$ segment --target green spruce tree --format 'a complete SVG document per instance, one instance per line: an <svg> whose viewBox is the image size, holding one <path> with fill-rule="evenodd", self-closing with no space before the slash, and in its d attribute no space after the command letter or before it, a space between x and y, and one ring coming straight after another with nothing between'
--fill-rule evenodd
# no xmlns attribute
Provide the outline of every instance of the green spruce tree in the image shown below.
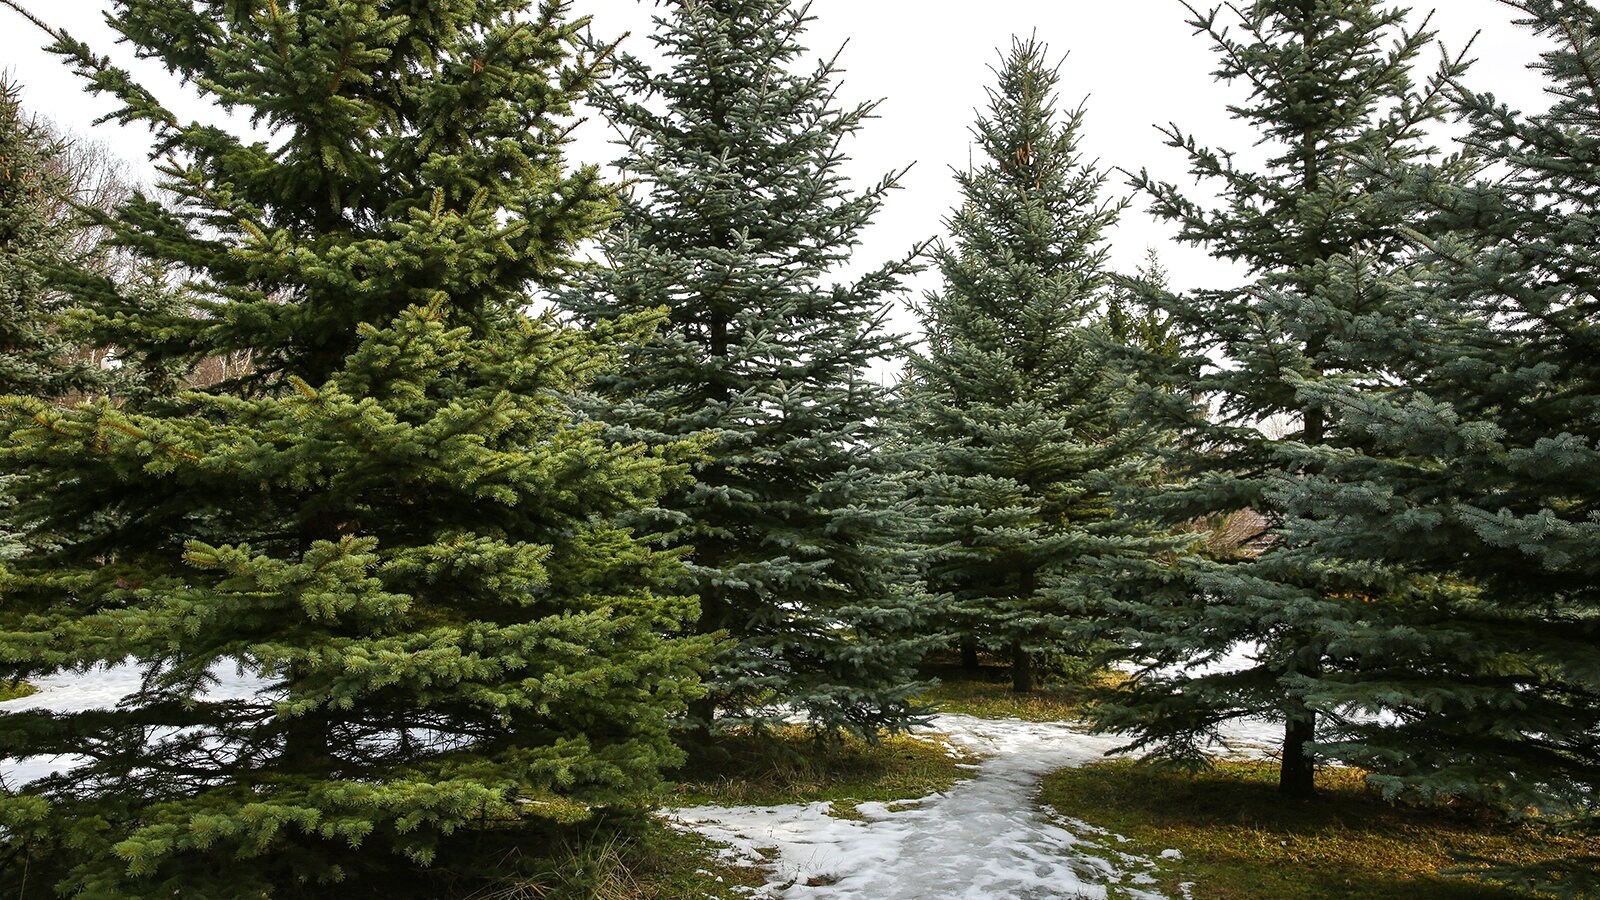
<svg viewBox="0 0 1600 900"><path fill-rule="evenodd" d="M700 435L712 443L693 484L667 499L673 545L692 548L687 589L701 598L697 632L729 637L708 678L710 693L694 712L702 740L717 725L771 724L797 709L817 728L870 734L910 722L913 671L927 640L916 633L921 614L904 493L874 459L888 398L867 370L896 354L900 342L883 329L889 301L913 263L893 261L844 284L833 282L896 179L854 194L844 178L841 143L858 132L874 106L836 107L834 62L800 71L807 12L786 0L675 0L659 18L652 40L670 65L658 72L633 55L620 56L621 78L598 99L626 148L618 164L635 188L606 247L606 264L561 298L565 309L582 323L599 323L666 306L671 323L653 341L633 351L623 371L598 382L603 417L630 440L667 441Z"/></svg>
<svg viewBox="0 0 1600 900"><path fill-rule="evenodd" d="M1102 313L1109 284L1103 238L1123 206L1100 196L1106 179L1078 150L1083 109L1062 113L1057 108L1058 67L1050 64L1044 44L1016 39L998 70L988 109L972 130L984 161L973 170L955 173L964 199L946 222L954 242L934 252L945 285L916 308L927 338L926 349L911 356L904 391L908 435L925 468L917 492L926 512L929 587L951 599L950 618L968 656L980 646L1009 659L1014 691L1034 689L1037 664L1085 653L1072 636L1080 622L1062 590L1108 553L1131 522L1116 506L1118 484L1142 472L1147 432L1120 424L1121 380L1105 352Z"/></svg>
<svg viewBox="0 0 1600 900"><path fill-rule="evenodd" d="M1407 166L1429 151L1425 130L1444 113L1439 81L1415 86L1410 69L1433 39L1426 26L1408 30L1405 11L1367 0L1262 0L1242 7L1194 13L1193 26L1211 38L1222 60L1218 79L1247 86L1250 99L1229 109L1258 135L1264 158L1254 169L1233 154L1208 149L1175 127L1166 130L1171 144L1188 155L1192 175L1213 185L1220 199L1214 208L1189 199L1177 188L1141 174L1134 182L1151 196L1155 214L1177 225L1179 237L1247 270L1250 281L1237 288L1202 290L1163 299L1183 355L1147 354L1147 415L1176 429L1160 506L1173 526L1229 515L1259 525L1226 552L1193 567L1191 595L1112 593L1098 611L1139 669L1128 690L1099 709L1100 727L1132 733L1132 746L1197 766L1225 723L1243 717L1272 718L1285 724L1280 787L1288 796L1313 794L1319 709L1309 700L1310 687L1324 670L1347 663L1331 642L1364 613L1362 601L1326 587L1298 556L1287 557L1279 486L1304 474L1297 446L1337 446L1340 438L1329 410L1298 395L1297 379L1317 375L1384 376L1386 350L1365 336L1396 327L1409 313L1388 294L1351 293L1334 270L1351 265L1381 272L1403 262L1405 217L1381 200L1382 181L1357 159ZM1244 666L1212 665L1230 654Z"/></svg>
<svg viewBox="0 0 1600 900"><path fill-rule="evenodd" d="M576 245L613 217L613 198L594 170L564 171L562 147L573 102L592 86L598 61L573 56L579 28L559 2L313 0L260 3L119 0L112 23L139 54L158 59L213 101L251 115L274 136L256 141L179 119L122 71L60 31L51 47L122 106L118 119L151 127L170 203L137 195L106 222L118 243L186 274L175 305L98 289L93 309L97 333L135 358L191 363L247 351L252 366L183 393L62 408L28 396L0 399L0 444L30 530L42 537L0 586L0 679L135 661L143 686L113 709L0 713L0 758L72 756L73 770L0 790L0 894L50 890L83 897L447 896L479 889L501 859L540 857L581 821L642 802L677 755L667 728L692 691L700 643L661 637L695 615L692 600L660 591L679 563L617 523L684 474L662 451L621 447L576 420L563 399L613 357L613 343L642 339L652 320L635 316L609 334L583 335L525 315L530 289L559 280ZM237 670L244 681L210 690Z"/></svg>
<svg viewBox="0 0 1600 900"><path fill-rule="evenodd" d="M1600 7L1576 0L1507 3L1549 47L1538 65L1554 103L1529 116L1453 79L1450 91L1482 170L1479 180L1464 185L1435 171L1389 171L1401 209L1436 222L1436 236L1413 234L1423 256L1406 279L1375 280L1346 272L1352 290L1396 296L1414 306L1421 339L1392 342L1410 377L1391 383L1333 377L1304 377L1300 394L1338 415L1354 449L1305 453L1308 476L1285 488L1286 534L1307 566L1332 558L1323 575L1338 591L1368 599L1367 616L1344 641L1361 651L1363 666L1326 677L1316 688L1323 705L1353 705L1368 714L1332 751L1377 773L1374 779L1391 794L1495 803L1519 814L1531 809L1600 834L1600 374L1600 28ZM1579 897L1600 893L1600 859L1592 855L1553 866L1499 874L1531 886Z"/></svg>

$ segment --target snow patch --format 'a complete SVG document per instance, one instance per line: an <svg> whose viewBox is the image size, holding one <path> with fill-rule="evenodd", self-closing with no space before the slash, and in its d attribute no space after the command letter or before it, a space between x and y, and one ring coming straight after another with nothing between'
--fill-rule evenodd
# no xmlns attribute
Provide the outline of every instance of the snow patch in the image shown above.
<svg viewBox="0 0 1600 900"><path fill-rule="evenodd" d="M1155 900L1163 896L1141 886L1152 882L1153 861L1112 849L1117 836L1054 815L1036 800L1042 777L1050 772L1098 760L1119 743L1117 737L1088 735L1076 724L993 720L951 715L936 717L931 727L959 747L984 758L972 778L911 805L864 802L855 808L862 821L834 819L827 803L766 807L698 807L673 811L676 824L729 846L731 856L768 866L773 878L763 889L767 896L789 898L852 898L856 900L1042 900L1048 898Z"/></svg>
<svg viewBox="0 0 1600 900"><path fill-rule="evenodd" d="M55 713L66 713L115 708L121 701L139 690L143 683L147 667L130 661L78 672L68 671L28 679L38 690L32 695L0 703L0 710L11 712L37 710ZM13 788L59 773L70 771L89 761L85 756L68 754L0 760L0 787ZM252 673L241 671L238 665L229 660L214 664L210 672L215 681L201 696L211 700L252 699L270 688L271 683Z"/></svg>

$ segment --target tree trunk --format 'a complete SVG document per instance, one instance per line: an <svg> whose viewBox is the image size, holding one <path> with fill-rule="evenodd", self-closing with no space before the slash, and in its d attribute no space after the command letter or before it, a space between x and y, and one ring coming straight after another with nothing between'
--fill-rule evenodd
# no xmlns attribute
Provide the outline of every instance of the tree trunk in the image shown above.
<svg viewBox="0 0 1600 900"><path fill-rule="evenodd" d="M1281 796L1308 800L1316 795L1315 782L1316 762L1307 745L1315 740L1316 713L1300 700L1292 698L1286 722L1279 788ZM1322 148L1319 142L1320 123L1306 126L1300 137L1302 190L1307 197L1319 192L1321 179L1320 168ZM1302 418L1302 441L1313 446L1324 443L1327 427L1325 411L1305 405L1298 410ZM1307 338L1305 354L1313 370L1319 374L1323 371L1321 358L1327 347L1327 332L1323 331ZM1308 52L1316 45L1315 3L1302 3L1303 39ZM1305 263L1322 262L1328 254L1314 241L1303 253ZM1319 663L1313 666L1313 675L1321 668Z"/></svg>
<svg viewBox="0 0 1600 900"><path fill-rule="evenodd" d="M688 746L708 747L712 742L713 725L717 708L716 696L709 692L713 687L708 676L703 683L708 692L705 696L689 702L686 711L690 722L685 732ZM723 628L722 605L708 593L701 596L700 614L695 627L697 634L706 635L716 633Z"/></svg>
<svg viewBox="0 0 1600 900"><path fill-rule="evenodd" d="M288 771L318 771L333 766L328 716L325 710L318 709L304 714L284 718L284 745L281 760L282 768Z"/></svg>
<svg viewBox="0 0 1600 900"><path fill-rule="evenodd" d="M688 743L695 746L709 746L713 740L711 726L715 718L716 706L715 699L709 695L690 702L686 707L690 722L686 732Z"/></svg>
<svg viewBox="0 0 1600 900"><path fill-rule="evenodd" d="M1282 796L1298 799L1309 799L1316 796L1315 779L1316 762L1308 746L1315 738L1315 712L1302 706L1300 711L1287 721L1280 775L1279 791Z"/></svg>
<svg viewBox="0 0 1600 900"><path fill-rule="evenodd" d="M1306 746L1315 740L1316 713L1301 702L1297 702L1286 723L1279 789L1281 795L1298 799L1308 799L1316 796L1315 780L1316 760ZM1301 411L1304 425L1303 434L1305 442L1312 445L1320 444L1324 441L1327 426L1323 409L1306 408ZM1307 349L1308 356L1315 360L1322 351L1323 342L1319 338L1309 343ZM1312 675L1320 672L1320 656L1312 666Z"/></svg>
<svg viewBox="0 0 1600 900"><path fill-rule="evenodd" d="M1032 652L1028 651L1019 642L1012 645L1011 652L1012 659L1011 663L1012 691L1016 693L1027 693L1033 691L1035 687L1035 681Z"/></svg>
<svg viewBox="0 0 1600 900"><path fill-rule="evenodd" d="M717 707L715 695L709 694L686 705L690 724L686 734L689 746L708 748L713 744L713 728ZM702 635L714 634L724 628L723 606L719 600L703 589L700 596L700 613L695 632ZM729 322L717 307L708 311L709 321L707 326L710 355L719 358L728 356L730 343ZM727 384L714 383L708 386L710 396L720 401L726 401L730 395ZM712 686L709 676L705 681L705 687L710 690Z"/></svg>
<svg viewBox="0 0 1600 900"><path fill-rule="evenodd" d="M960 662L962 670L970 674L978 672L980 667L977 641L975 637L968 635L960 638Z"/></svg>

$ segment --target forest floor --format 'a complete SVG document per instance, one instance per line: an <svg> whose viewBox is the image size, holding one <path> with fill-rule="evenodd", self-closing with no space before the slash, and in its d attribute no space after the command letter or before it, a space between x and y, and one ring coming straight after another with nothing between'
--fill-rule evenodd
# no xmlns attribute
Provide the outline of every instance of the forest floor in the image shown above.
<svg viewBox="0 0 1600 900"><path fill-rule="evenodd" d="M927 699L940 710L927 729L909 738L946 748L966 777L925 795L899 773L880 782L872 773L896 771L863 749L860 778L837 777L828 789L785 800L764 790L723 793L699 788L680 797L698 803L667 811L671 822L722 847L718 863L764 871L766 883L740 892L757 898L828 898L832 900L1042 900L1048 898L1231 900L1347 900L1400 897L1422 900L1485 900L1536 895L1443 873L1471 859L1523 864L1600 850L1537 828L1501 822L1478 811L1405 808L1384 801L1364 785L1361 773L1332 766L1322 771L1318 801L1290 805L1277 796L1273 782L1279 725L1251 720L1231 727L1214 771L1197 775L1159 771L1108 755L1120 742L1116 737L1088 735L1079 722L1086 691L1068 688L1013 695L998 668L973 677L948 670Z"/></svg>
<svg viewBox="0 0 1600 900"><path fill-rule="evenodd" d="M1352 770L1324 769L1322 799L1310 804L1283 803L1270 784L1277 729L1269 723L1243 723L1232 730L1216 770L1199 776L1160 772L1108 756L1120 739L1087 734L1079 722L1086 691L1071 688L1013 695L998 668L973 677L951 673L925 698L939 710L926 729L881 741L815 744L798 728L774 741L725 740L717 760L681 773L661 815L671 827L647 830L629 845L585 848L585 867L610 873L602 897L632 900L725 898L851 898L857 900L1040 900L1044 898L1294 900L1397 897L1451 900L1533 896L1438 873L1471 858L1527 863L1600 848L1462 810L1411 810L1381 801ZM34 679L37 693L5 701L9 707L63 710L109 706L138 687L140 672L130 665ZM0 761L0 777L13 786L78 762L63 758ZM262 684L227 668L218 670L213 696L250 695Z"/></svg>
<svg viewBox="0 0 1600 900"><path fill-rule="evenodd" d="M1368 900L1372 898L1406 898L1410 900L1505 900L1535 896L1523 891L1444 873L1484 863L1535 864L1563 857L1600 853L1600 840L1564 837L1532 824L1508 822L1472 808L1416 808L1383 801L1355 769L1331 766L1319 770L1317 800L1287 803L1276 792L1277 763L1266 760L1220 760L1212 770L1198 775L1156 771L1123 758L1059 771L1045 778L1041 800L1055 812L1076 821L1085 820L1126 838L1118 847L1134 854L1163 854L1154 875L1163 894L1220 900Z"/></svg>
<svg viewBox="0 0 1600 900"><path fill-rule="evenodd" d="M950 668L936 671L942 682L924 698L939 712L924 730L898 741L921 741L944 748L965 776L936 792L886 791L878 783L856 796L846 790L779 803L754 802L737 796L700 795L695 799L716 800L668 810L671 821L724 847L721 860L764 867L769 879L752 896L792 898L859 898L865 900L1092 898L1159 899L1159 854L1130 852L1125 839L1059 814L1038 802L1043 779L1055 771L1096 763L1120 743L1116 737L1087 735L1078 720L1087 691L1069 688L1014 694L1000 668L988 668L975 675ZM1269 728L1241 728L1239 753L1264 753L1273 736Z"/></svg>
<svg viewBox="0 0 1600 900"><path fill-rule="evenodd" d="M727 847L723 857L765 864L771 878L756 896L893 900L1101 897L1155 898L1161 896L1142 887L1156 882L1151 859L1119 851L1113 841L1059 818L1036 801L1044 777L1055 770L1097 761L1117 743L1113 738L1087 736L1074 724L940 714L931 726L957 753L979 757L968 777L939 792L900 801L851 802L846 816L836 814L837 800L775 805L703 805L671 810L670 817L682 826Z"/></svg>

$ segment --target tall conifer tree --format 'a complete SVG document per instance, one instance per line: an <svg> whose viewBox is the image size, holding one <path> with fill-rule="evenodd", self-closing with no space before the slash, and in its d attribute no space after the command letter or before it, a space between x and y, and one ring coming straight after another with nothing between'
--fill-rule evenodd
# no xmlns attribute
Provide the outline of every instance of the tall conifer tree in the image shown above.
<svg viewBox="0 0 1600 900"><path fill-rule="evenodd" d="M640 339L650 321L628 320L615 335L585 336L524 315L529 288L559 279L572 251L613 216L612 198L593 170L563 171L562 145L572 102L592 85L596 61L573 58L577 27L561 4L508 0L207 2L120 0L111 21L138 53L158 59L213 101L251 115L274 139L254 141L178 118L124 72L61 32L53 45L95 88L122 102L119 119L151 127L171 205L138 195L106 223L121 244L187 272L183 304L153 304L100 287L95 297L99 333L135 358L183 362L250 351L249 371L179 395L63 408L22 396L0 399L0 441L8 468L21 472L21 513L41 540L0 588L0 679L137 660L143 686L114 709L0 713L0 757L77 756L78 768L0 792L0 894L45 888L92 898L308 896L341 881L340 892L437 897L449 893L432 867L443 858L475 868L473 853L506 840L537 856L552 834L608 808L636 803L677 756L666 730L690 689L697 644L659 637L694 616L693 601L655 592L677 563L615 523L622 513L650 503L683 468L644 448L620 448L575 420L561 399L607 361L607 341ZM207 690L236 667L262 682L260 689Z"/></svg>
<svg viewBox="0 0 1600 900"><path fill-rule="evenodd" d="M731 640L708 678L711 693L696 711L699 725L771 722L797 708L816 726L868 733L908 723L914 666L924 647L903 493L879 468L873 452L887 408L886 391L867 370L896 353L900 342L883 328L889 301L913 263L894 261L847 282L833 282L896 181L893 176L858 194L845 181L842 143L859 132L874 106L835 106L837 68L831 60L801 72L807 10L786 0L672 0L651 37L670 66L657 72L635 56L621 56L621 78L599 100L626 147L618 166L636 183L619 228L606 245L607 265L562 297L563 304L580 322L597 323L665 306L671 322L654 341L634 352L622 373L599 382L607 419L631 439L662 440L709 435L711 459L696 470L696 484L669 498L677 545L692 547L689 589L701 598L700 632L726 632Z"/></svg>
<svg viewBox="0 0 1600 900"><path fill-rule="evenodd" d="M69 297L52 284L51 274L72 266L75 233L84 230L70 211L75 188L64 159L69 151L62 138L22 108L20 86L11 80L0 80L0 393L53 398L89 388L96 380L96 368L72 357L73 344L62 327L62 316Z"/></svg>
<svg viewBox="0 0 1600 900"><path fill-rule="evenodd" d="M1302 472L1292 447L1337 443L1329 411L1298 396L1295 380L1308 375L1382 373L1385 353L1362 339L1371 330L1386 330L1409 315L1385 294L1348 293L1333 269L1348 264L1383 271L1405 256L1404 218L1378 197L1381 183L1358 158L1404 166L1429 151L1424 130L1444 112L1437 81L1417 89L1410 74L1417 57L1432 41L1426 27L1407 29L1405 11L1370 0L1260 0L1242 7L1194 13L1193 26L1212 40L1223 60L1217 78L1247 85L1251 99L1230 109L1259 135L1266 158L1253 170L1239 156L1209 149L1175 127L1166 130L1171 144L1187 154L1193 175L1214 185L1221 199L1214 209L1189 199L1177 188L1141 175L1135 182L1150 194L1155 214L1178 225L1180 238L1247 269L1251 281L1238 288L1198 291L1164 300L1185 354L1176 363L1152 353L1151 413L1177 428L1179 443L1161 503L1172 524L1247 510L1263 525L1239 550L1197 568L1193 596L1175 603L1164 593L1109 600L1100 611L1144 667L1127 692L1101 709L1101 726L1133 732L1136 746L1197 765L1223 722L1248 715L1285 722L1281 788L1287 795L1313 794L1318 712L1308 700L1309 685L1335 661L1329 641L1362 613L1362 601L1326 589L1299 561L1285 557L1279 485ZM1251 659L1240 672L1206 664L1242 647Z"/></svg>
<svg viewBox="0 0 1600 900"><path fill-rule="evenodd" d="M1082 108L1063 114L1057 108L1058 69L1049 62L1044 44L1016 39L1000 65L988 108L972 131L984 161L972 171L955 173L964 200L946 221L954 241L934 253L945 284L917 308L928 341L925 351L912 355L905 387L905 418L927 469L918 487L929 525L929 585L952 599L952 619L967 647L984 646L1010 660L1014 690L1029 691L1036 685L1035 662L1073 649L1078 618L1059 592L1063 580L1082 576L1131 520L1114 507L1119 480L1136 476L1147 454L1141 429L1120 427L1121 382L1105 353L1102 314L1108 285L1103 234L1116 220L1122 204L1100 197L1106 177L1082 157L1078 147Z"/></svg>
<svg viewBox="0 0 1600 900"><path fill-rule="evenodd" d="M60 213L74 198L68 171L60 164L67 148L47 126L22 108L20 84L0 76L0 394L55 399L97 383L98 368L72 357L73 346L62 326L66 296L52 287L51 272L72 265L73 219ZM0 564L21 552L23 536L5 521L13 504L7 487L13 478L0 468Z"/></svg>
<svg viewBox="0 0 1600 900"><path fill-rule="evenodd" d="M1424 254L1406 280L1376 281L1345 272L1351 290L1395 295L1417 308L1423 340L1394 340L1395 353L1411 377L1389 384L1333 377L1302 379L1301 394L1341 416L1355 450L1306 452L1309 475L1284 491L1291 513L1287 533L1309 565L1326 558L1341 561L1323 575L1334 589L1369 600L1362 627L1344 639L1364 653L1360 670L1332 674L1317 686L1325 704L1355 704L1370 714L1333 751L1374 771L1385 789L1429 798L1462 797L1575 818L1592 833L1600 831L1600 447L1600 10L1580 0L1507 2L1549 47L1538 65L1554 103L1537 115L1516 114L1493 96L1452 81L1452 100L1471 129L1467 141L1484 168L1478 181L1464 186L1431 170L1390 172L1402 210L1434 217L1443 236L1413 235ZM1600 860L1592 856L1552 868L1503 874L1576 897L1600 892Z"/></svg>

